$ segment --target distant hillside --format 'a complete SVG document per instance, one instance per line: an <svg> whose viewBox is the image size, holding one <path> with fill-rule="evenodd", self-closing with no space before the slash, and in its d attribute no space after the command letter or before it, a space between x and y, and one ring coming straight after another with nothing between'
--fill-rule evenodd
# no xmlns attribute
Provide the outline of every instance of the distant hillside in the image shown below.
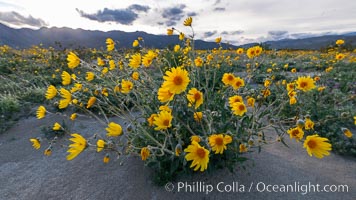
<svg viewBox="0 0 356 200"><path fill-rule="evenodd" d="M52 27L54 28L45 28L45 27L35 30L25 28L19 29L14 29L1 24L0 25L0 45L5 44L15 48L27 48L33 45L43 44L46 47L59 47L55 43L59 41L62 47L69 48L83 47L92 48L105 48L105 40L109 37L116 41L119 41L119 48L132 48L132 42L139 37L144 38L145 46L155 48L165 48L168 46L172 46L180 43L178 36L158 35L149 34L145 32L134 32L112 31L107 32L97 31L92 31L80 29L62 28ZM212 49L218 47L217 43L211 42L207 42L200 40L195 40L195 47L198 49ZM223 44L224 48L232 47L233 48L237 48L235 46Z"/></svg>
<svg viewBox="0 0 356 200"><path fill-rule="evenodd" d="M356 47L356 33L347 33L349 34L341 35L326 35L317 37L313 37L301 39L288 39L276 41L269 41L264 43L271 48L274 49L299 49L318 50L326 47L335 45L335 41L339 39L343 39L348 47Z"/></svg>
<svg viewBox="0 0 356 200"><path fill-rule="evenodd" d="M80 29L62 28L52 27L54 28L45 28L45 27L35 30L26 28L18 29L11 28L0 23L0 45L8 45L14 48L27 48L35 45L42 44L46 47L59 47L55 42L59 42L63 48L75 48L79 47L98 48L105 48L105 40L109 37L119 42L118 48L131 48L132 42L139 37L143 37L145 42L145 47L160 48L165 48L179 43L178 36L158 35L149 34L145 32L135 32L113 31L106 32L100 31L92 31ZM317 37L298 39L287 39L276 41L270 41L262 43L272 49L307 49L318 50L334 44L337 39L344 39L346 43L345 45L356 47L356 32L343 35L326 35ZM200 40L195 40L195 47L198 49L212 49L219 46L213 42L208 42ZM237 46L222 44L223 48L237 48ZM247 47L257 44L255 43L247 44L241 46Z"/></svg>

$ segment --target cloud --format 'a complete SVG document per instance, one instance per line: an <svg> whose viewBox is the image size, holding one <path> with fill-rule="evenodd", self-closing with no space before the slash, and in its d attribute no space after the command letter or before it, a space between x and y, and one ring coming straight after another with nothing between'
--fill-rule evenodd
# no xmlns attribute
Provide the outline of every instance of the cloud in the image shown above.
<svg viewBox="0 0 356 200"><path fill-rule="evenodd" d="M35 18L30 15L27 17L24 16L14 11L10 11L12 12L0 12L0 21L2 21L10 24L22 26L20 25L27 25L35 27L40 27L49 25L45 22L45 21L39 18Z"/></svg>
<svg viewBox="0 0 356 200"><path fill-rule="evenodd" d="M220 33L223 35L239 35L245 32L242 30L238 30L236 31L224 31Z"/></svg>
<svg viewBox="0 0 356 200"><path fill-rule="evenodd" d="M267 39L277 40L284 39L289 37L288 31L268 31Z"/></svg>
<svg viewBox="0 0 356 200"><path fill-rule="evenodd" d="M215 5L217 5L221 3L221 0L216 0L214 4Z"/></svg>
<svg viewBox="0 0 356 200"><path fill-rule="evenodd" d="M188 11L187 16L189 16L193 17L199 15L195 12L189 12Z"/></svg>
<svg viewBox="0 0 356 200"><path fill-rule="evenodd" d="M83 11L76 8L76 10L80 15L81 17L88 18L88 19L100 22L114 22L126 25L131 25L138 17L137 11L138 12L147 12L151 8L148 6L141 5L135 4L131 5L125 9L113 9L105 8L102 10L97 11L97 13L91 14L86 13Z"/></svg>
<svg viewBox="0 0 356 200"><path fill-rule="evenodd" d="M223 11L227 10L223 7L216 7L215 6L214 11L219 11L217 12L221 11Z"/></svg>
<svg viewBox="0 0 356 200"><path fill-rule="evenodd" d="M133 4L129 6L128 9L133 11L137 11L148 12L148 11L150 8L149 6L145 6L136 4Z"/></svg>
<svg viewBox="0 0 356 200"><path fill-rule="evenodd" d="M176 6L163 9L162 13L162 17L166 19L165 25L166 24L168 26L173 26L177 24L177 22L181 20L184 16L184 8L186 8L186 5L182 4Z"/></svg>
<svg viewBox="0 0 356 200"><path fill-rule="evenodd" d="M210 37L218 33L217 32L215 29L214 31L210 31L204 32L204 36L205 38Z"/></svg>

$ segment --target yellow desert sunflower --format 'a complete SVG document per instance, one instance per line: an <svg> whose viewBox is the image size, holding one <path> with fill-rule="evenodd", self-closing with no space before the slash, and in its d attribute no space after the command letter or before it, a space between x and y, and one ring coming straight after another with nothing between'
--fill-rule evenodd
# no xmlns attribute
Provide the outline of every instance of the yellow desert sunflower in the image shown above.
<svg viewBox="0 0 356 200"><path fill-rule="evenodd" d="M61 126L58 122L54 122L56 123L54 124L52 129L56 131L61 130L62 127Z"/></svg>
<svg viewBox="0 0 356 200"><path fill-rule="evenodd" d="M189 90L187 95L188 103L189 101L189 106L191 106L195 104L195 109L196 109L202 104L204 100L203 99L203 93L196 89L197 88L193 88Z"/></svg>
<svg viewBox="0 0 356 200"><path fill-rule="evenodd" d="M244 103L240 102L235 102L237 103L232 104L232 108L231 109L233 112L233 114L241 116L243 116L246 111L247 113L247 109Z"/></svg>
<svg viewBox="0 0 356 200"><path fill-rule="evenodd" d="M57 94L57 90L55 86L51 85L47 88L47 90L45 95L46 99L47 99L49 100L54 98Z"/></svg>
<svg viewBox="0 0 356 200"><path fill-rule="evenodd" d="M221 43L222 38L221 37L217 37L215 40L215 41L217 44Z"/></svg>
<svg viewBox="0 0 356 200"><path fill-rule="evenodd" d="M121 135L122 133L122 129L121 125L118 124L113 122L110 122L108 125L107 129L106 127L107 135L107 136L112 137L116 137Z"/></svg>
<svg viewBox="0 0 356 200"><path fill-rule="evenodd" d="M186 18L183 24L185 26L191 26L192 25L192 21L193 21L192 17L188 17L187 20Z"/></svg>
<svg viewBox="0 0 356 200"><path fill-rule="evenodd" d="M39 106L36 112L36 115L37 119L41 119L45 117L46 113L46 108L43 106Z"/></svg>
<svg viewBox="0 0 356 200"><path fill-rule="evenodd" d="M186 90L187 87L190 81L188 74L188 72L180 67L176 67L178 68L173 68L165 73L166 75L163 77L165 81L163 82L162 87L167 89L171 92L175 94L179 94Z"/></svg>
<svg viewBox="0 0 356 200"><path fill-rule="evenodd" d="M170 92L169 89L160 87L158 90L158 100L163 103L167 102L172 101L174 97L174 93Z"/></svg>
<svg viewBox="0 0 356 200"><path fill-rule="evenodd" d="M202 58L198 56L194 61L196 67L202 67L203 65L203 59Z"/></svg>
<svg viewBox="0 0 356 200"><path fill-rule="evenodd" d="M90 97L87 103L86 109L87 107L87 109L93 106L96 101L96 97L92 97L94 96Z"/></svg>
<svg viewBox="0 0 356 200"><path fill-rule="evenodd" d="M337 60L341 60L345 58L345 54L339 53L335 56L336 61Z"/></svg>
<svg viewBox="0 0 356 200"><path fill-rule="evenodd" d="M195 121L197 122L201 122L201 121L203 117L203 113L201 112L194 112L193 116Z"/></svg>
<svg viewBox="0 0 356 200"><path fill-rule="evenodd" d="M315 129L314 128L314 123L308 116L305 121L305 130Z"/></svg>
<svg viewBox="0 0 356 200"><path fill-rule="evenodd" d="M244 50L243 48L238 48L236 51L237 54L243 54Z"/></svg>
<svg viewBox="0 0 356 200"><path fill-rule="evenodd" d="M75 68L80 64L80 60L78 56L72 52L69 52L68 57L67 55L67 59L68 63L67 64L70 69L74 69Z"/></svg>
<svg viewBox="0 0 356 200"><path fill-rule="evenodd" d="M63 88L61 88L60 91L62 99L59 102L59 108L62 109L66 108L71 103L72 99L71 93L67 90Z"/></svg>
<svg viewBox="0 0 356 200"><path fill-rule="evenodd" d="M314 155L316 157L320 159L324 157L324 156L328 156L330 154L329 151L331 151L332 147L327 138L325 138L321 137L316 134L315 135L307 136L303 146L307 151L310 156Z"/></svg>
<svg viewBox="0 0 356 200"><path fill-rule="evenodd" d="M147 122L149 123L149 126L154 126L154 118L158 116L158 114L154 114L156 113L152 114L151 114L149 118L147 118Z"/></svg>
<svg viewBox="0 0 356 200"><path fill-rule="evenodd" d="M243 99L242 96L237 95L233 95L235 96L229 97L229 104L231 108L233 104L238 102L243 103Z"/></svg>
<svg viewBox="0 0 356 200"><path fill-rule="evenodd" d="M41 143L40 145L40 140L36 138L32 138L31 137L30 142L32 142L32 144L33 148L38 149L40 149Z"/></svg>
<svg viewBox="0 0 356 200"><path fill-rule="evenodd" d="M133 83L130 81L129 80L125 80L123 79L121 83L121 93L127 94L131 91L133 87Z"/></svg>
<svg viewBox="0 0 356 200"><path fill-rule="evenodd" d="M137 54L132 55L130 60L129 61L129 66L134 69L137 69L141 64L141 54L139 53L135 53Z"/></svg>
<svg viewBox="0 0 356 200"><path fill-rule="evenodd" d="M248 150L247 146L245 145L247 144L240 144L239 147L239 152L242 153L249 151Z"/></svg>
<svg viewBox="0 0 356 200"><path fill-rule="evenodd" d="M173 31L175 30L171 29L167 29L167 35L173 35Z"/></svg>
<svg viewBox="0 0 356 200"><path fill-rule="evenodd" d="M99 152L103 150L106 144L106 142L104 140L100 139L97 141L97 152Z"/></svg>
<svg viewBox="0 0 356 200"><path fill-rule="evenodd" d="M346 137L351 138L353 135L351 131L347 128L342 128L342 131Z"/></svg>
<svg viewBox="0 0 356 200"><path fill-rule="evenodd" d="M140 151L141 159L144 161L148 158L150 154L150 150L146 147L142 147L144 148L141 148L141 153Z"/></svg>
<svg viewBox="0 0 356 200"><path fill-rule="evenodd" d="M138 72L133 72L131 76L133 80L138 80L140 75L139 74Z"/></svg>
<svg viewBox="0 0 356 200"><path fill-rule="evenodd" d="M133 44L132 42L132 47L136 47L139 46L139 41L138 40L134 40Z"/></svg>
<svg viewBox="0 0 356 200"><path fill-rule="evenodd" d="M302 139L304 135L304 131L300 128L298 127L294 127L296 128L290 128L287 132L290 136L290 138L294 138L298 141Z"/></svg>
<svg viewBox="0 0 356 200"><path fill-rule="evenodd" d="M252 97L248 97L247 100L247 105L251 107L254 107L255 103L255 99Z"/></svg>
<svg viewBox="0 0 356 200"><path fill-rule="evenodd" d="M115 42L110 38L108 38L106 39L107 51L111 51L114 50L115 46Z"/></svg>
<svg viewBox="0 0 356 200"><path fill-rule="evenodd" d="M234 74L230 73L224 73L223 78L222 76L222 81L224 84L225 85L232 85L234 82L235 78Z"/></svg>
<svg viewBox="0 0 356 200"><path fill-rule="evenodd" d="M155 58L157 57L157 53L153 52L155 51L150 50L147 52L148 53L144 55L142 59L142 63L145 67L149 67L152 63Z"/></svg>
<svg viewBox="0 0 356 200"><path fill-rule="evenodd" d="M313 89L316 87L315 84L315 83L314 79L309 76L308 77L302 76L303 77L298 77L297 82L296 80L297 88L297 89L301 90L305 92Z"/></svg>
<svg viewBox="0 0 356 200"><path fill-rule="evenodd" d="M209 161L209 151L203 147L199 145L199 143L195 141L191 141L193 142L183 151L187 152L185 159L188 161L192 161L190 168L193 168L194 166L194 171L197 171L200 167L200 171L203 171L207 169Z"/></svg>
<svg viewBox="0 0 356 200"><path fill-rule="evenodd" d="M154 118L154 122L153 122L157 127L156 126L155 130L166 130L166 129L171 127L172 126L171 122L173 118L172 114L170 112L166 111L162 111L155 117Z"/></svg>
<svg viewBox="0 0 356 200"><path fill-rule="evenodd" d="M77 133L73 133L75 134L71 134L72 138L68 139L73 142L73 143L69 145L69 148L67 152L69 153L66 158L67 160L71 160L78 156L87 146L87 142L86 139L79 134Z"/></svg>
<svg viewBox="0 0 356 200"><path fill-rule="evenodd" d="M336 45L340 45L344 44L344 40L340 39L335 42Z"/></svg>
<svg viewBox="0 0 356 200"><path fill-rule="evenodd" d="M232 84L233 89L235 90L239 89L239 88L244 86L245 85L244 80L239 77L235 77Z"/></svg>
<svg viewBox="0 0 356 200"><path fill-rule="evenodd" d="M68 85L71 83L71 76L68 72L64 71L63 71L61 75L62 81L62 85L65 85L63 86Z"/></svg>
<svg viewBox="0 0 356 200"><path fill-rule="evenodd" d="M87 72L86 75L85 79L90 82L91 81L94 79L95 75L93 72Z"/></svg>
<svg viewBox="0 0 356 200"><path fill-rule="evenodd" d="M210 136L209 135L208 142L209 140L209 144L212 148L212 151L216 152L214 153L217 154L223 154L223 151L227 149L227 147L226 145L232 142L232 137L228 135L218 134L214 134Z"/></svg>

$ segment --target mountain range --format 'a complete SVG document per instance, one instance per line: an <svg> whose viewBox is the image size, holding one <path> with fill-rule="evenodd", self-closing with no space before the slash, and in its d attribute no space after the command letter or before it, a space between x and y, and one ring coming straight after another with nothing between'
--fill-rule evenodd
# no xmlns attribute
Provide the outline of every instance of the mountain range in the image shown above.
<svg viewBox="0 0 356 200"><path fill-rule="evenodd" d="M104 31L94 31L79 29L51 27L51 28L43 27L37 30L26 28L15 29L7 26L0 23L0 45L8 45L14 48L28 48L32 46L41 44L45 47L64 48L76 48L80 47L93 48L105 48L105 42L106 38L111 38L116 41L119 41L118 48L132 48L132 42L139 37L144 38L144 46L151 48L165 48L180 43L178 36L159 35L155 35L139 31L134 32L114 31L102 32ZM340 35L327 35L316 37L297 39L286 39L275 41L269 41L262 43L263 46L275 49L310 49L317 50L334 44L337 39L343 39L348 46L356 47L356 32ZM195 49L212 49L218 47L215 42L209 42L201 40L195 40ZM223 48L236 48L239 46L236 46L224 43L222 44ZM255 43L247 44L241 46L245 48L257 44Z"/></svg>

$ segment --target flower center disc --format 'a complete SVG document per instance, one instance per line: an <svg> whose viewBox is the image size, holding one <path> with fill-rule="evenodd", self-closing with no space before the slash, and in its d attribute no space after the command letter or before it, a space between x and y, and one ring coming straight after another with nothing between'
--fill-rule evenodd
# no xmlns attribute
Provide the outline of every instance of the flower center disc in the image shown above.
<svg viewBox="0 0 356 200"><path fill-rule="evenodd" d="M241 111L245 109L245 106L243 105L239 105L239 110L241 110Z"/></svg>
<svg viewBox="0 0 356 200"><path fill-rule="evenodd" d="M309 142L308 140L307 146L308 144L309 148L314 149L317 145L315 141L311 140Z"/></svg>
<svg viewBox="0 0 356 200"><path fill-rule="evenodd" d="M219 137L215 139L215 143L220 146L221 145L223 144L223 139Z"/></svg>
<svg viewBox="0 0 356 200"><path fill-rule="evenodd" d="M163 125L165 126L169 126L169 120L167 119L163 121Z"/></svg>
<svg viewBox="0 0 356 200"><path fill-rule="evenodd" d="M194 98L196 101L200 99L201 97L202 96L198 93L195 93L194 96Z"/></svg>
<svg viewBox="0 0 356 200"><path fill-rule="evenodd" d="M205 156L205 152L203 148L198 148L196 154L197 152L197 154L200 158L204 158Z"/></svg>
<svg viewBox="0 0 356 200"><path fill-rule="evenodd" d="M175 85L181 85L183 81L182 77L178 76L174 77L173 81Z"/></svg>
<svg viewBox="0 0 356 200"><path fill-rule="evenodd" d="M307 86L307 83L305 82L301 82L300 87L304 88L305 87Z"/></svg>

